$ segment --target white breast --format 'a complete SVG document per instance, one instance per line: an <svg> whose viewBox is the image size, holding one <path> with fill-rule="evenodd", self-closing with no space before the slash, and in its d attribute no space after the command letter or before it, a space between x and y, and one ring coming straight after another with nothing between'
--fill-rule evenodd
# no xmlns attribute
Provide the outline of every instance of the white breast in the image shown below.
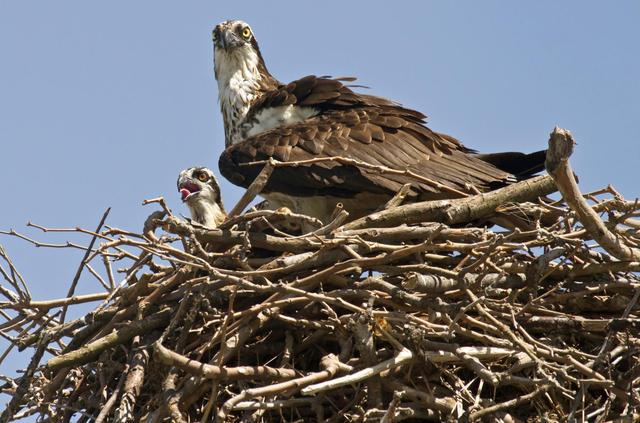
<svg viewBox="0 0 640 423"><path fill-rule="evenodd" d="M225 220L226 215L217 203L211 201L210 199L198 198L194 201L189 201L187 204L190 210L192 219L205 226L211 228L215 228Z"/></svg>
<svg viewBox="0 0 640 423"><path fill-rule="evenodd" d="M319 113L316 109L309 107L302 107L291 105L283 106L268 108L256 114L254 118L249 122L245 122L242 126L242 138L245 139L263 132L277 127L291 125L305 120Z"/></svg>
<svg viewBox="0 0 640 423"><path fill-rule="evenodd" d="M218 85L218 94L225 125L225 131L227 138L227 143L240 141L239 136L239 125L243 122L251 103L258 94L260 75L257 67L259 60L258 56L249 48L242 47L231 52L215 50L215 68Z"/></svg>

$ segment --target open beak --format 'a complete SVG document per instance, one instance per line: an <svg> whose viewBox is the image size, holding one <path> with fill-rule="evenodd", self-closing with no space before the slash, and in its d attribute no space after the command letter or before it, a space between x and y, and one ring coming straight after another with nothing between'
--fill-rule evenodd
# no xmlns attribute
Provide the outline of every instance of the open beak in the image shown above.
<svg viewBox="0 0 640 423"><path fill-rule="evenodd" d="M202 189L190 179L186 178L185 179L181 179L178 185L178 190L181 196L181 200L184 202L188 200L192 196L198 193Z"/></svg>

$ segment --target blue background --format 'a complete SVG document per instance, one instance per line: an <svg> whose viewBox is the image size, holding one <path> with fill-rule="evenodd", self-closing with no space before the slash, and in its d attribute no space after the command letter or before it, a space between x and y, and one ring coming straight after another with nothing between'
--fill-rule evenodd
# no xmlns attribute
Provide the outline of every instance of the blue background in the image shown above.
<svg viewBox="0 0 640 423"><path fill-rule="evenodd" d="M454 135L470 147L486 152L509 150L535 151L546 147L549 132L557 124L572 131L578 143L572 162L585 191L612 184L628 198L638 197L640 86L640 2L544 1L531 2L483 1L366 2L236 1L15 1L0 0L0 229L14 228L50 243L79 239L71 235L42 234L23 225L29 220L49 226L94 228L106 207L113 207L108 224L137 232L154 206L141 206L142 199L163 195L175 211L185 213L174 184L180 170L193 165L206 165L217 171L217 159L223 147L223 130L213 73L211 31L215 24L225 19L242 19L251 24L271 73L284 82L309 74L357 77L376 94L389 97L428 114L430 128ZM34 300L64 297L83 251L39 249L14 238L0 235L0 244L4 245L31 286ZM0 373L11 374L29 357L15 353L0 366ZM226 207L231 208L242 193L239 189L221 180ZM85 271L78 292L98 292L98 284Z"/></svg>

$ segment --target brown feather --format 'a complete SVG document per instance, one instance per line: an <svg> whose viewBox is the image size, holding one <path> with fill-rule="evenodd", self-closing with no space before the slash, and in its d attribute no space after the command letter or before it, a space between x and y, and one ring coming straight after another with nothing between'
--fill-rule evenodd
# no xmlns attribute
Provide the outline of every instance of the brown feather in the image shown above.
<svg viewBox="0 0 640 423"><path fill-rule="evenodd" d="M317 114L301 122L268 130L227 148L219 161L221 173L235 184L246 187L251 183L261 169L261 165L241 166L247 163L272 157L281 161L303 161L316 158L343 157L403 172L388 173L331 161L321 161L294 167L276 167L264 189L264 193L277 192L294 196L307 196L328 195L334 198L355 198L366 194L373 198L385 198L392 195L406 183L412 184L411 195L423 198L444 198L458 195L450 190L439 188L427 180L435 181L451 189L468 193L468 184L484 191L509 183L514 176L483 160L453 137L431 131L424 123L425 115L417 111L405 108L387 99L356 93L342 83L353 79L333 79L326 77L309 76L285 85L279 84L258 98L248 114L252 116L265 108L293 104L317 109ZM413 172L418 178L412 176L404 171Z"/></svg>

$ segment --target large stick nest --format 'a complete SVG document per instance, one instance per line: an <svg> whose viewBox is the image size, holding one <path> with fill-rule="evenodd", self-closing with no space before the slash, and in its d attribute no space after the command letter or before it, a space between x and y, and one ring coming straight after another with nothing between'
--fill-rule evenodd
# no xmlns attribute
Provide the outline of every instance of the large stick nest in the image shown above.
<svg viewBox="0 0 640 423"><path fill-rule="evenodd" d="M567 159L571 149L570 134L556 129L547 166L550 174L486 195L428 204L399 206L402 194L390 202L386 211L345 225L346 214L338 211L334 221L323 227L309 217L270 211L252 211L230 218L221 228L207 229L177 218L167 209L151 214L141 234L112 228L80 231L92 240L80 270L89 267L106 289L93 295L73 295L77 277L67 299L35 302L6 254L1 249L5 319L1 333L19 349L33 353L29 367L17 377L4 377L4 392L14 396L2 415L3 422L37 414L41 421L246 421L486 421L605 421L625 414L632 421L640 410L638 312L640 256L637 214L640 204L626 201L611 188L583 196L577 190ZM81 319L64 321L69 308L97 300L101 304ZM557 185L565 200L554 202L539 197ZM505 221L504 217L516 217L520 225L479 227L489 221ZM289 235L287 231L302 224L316 228L305 235ZM114 261L121 267L122 277L111 269ZM106 269L104 278L96 270L98 263ZM536 201L514 204L527 196ZM440 224L427 221L436 213Z"/></svg>

